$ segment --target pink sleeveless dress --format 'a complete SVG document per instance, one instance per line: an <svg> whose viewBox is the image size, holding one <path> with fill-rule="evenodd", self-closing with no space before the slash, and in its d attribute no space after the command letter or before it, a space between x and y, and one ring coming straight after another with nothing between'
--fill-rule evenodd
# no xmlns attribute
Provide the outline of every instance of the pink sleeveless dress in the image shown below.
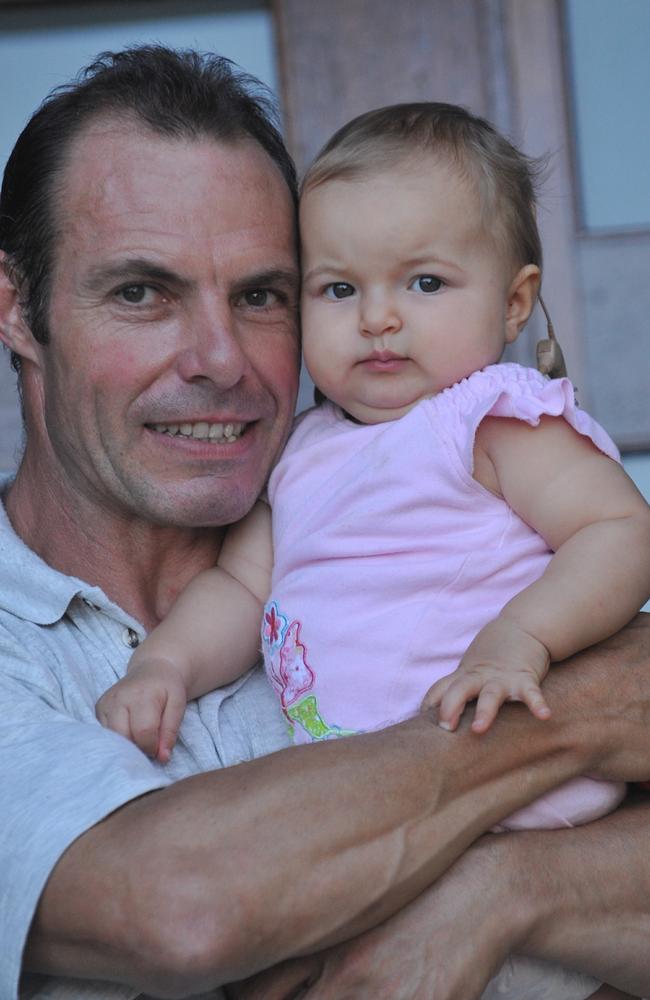
<svg viewBox="0 0 650 1000"><path fill-rule="evenodd" d="M473 637L510 599L541 575L552 555L545 541L500 500L472 478L474 437L479 423L487 415L517 418L536 426L543 414L561 417L615 461L618 450L603 429L575 404L573 387L567 379L549 381L534 370L511 364L492 365L419 404L397 421L359 426L329 402L302 414L271 478L268 493L273 512L274 567L271 596L265 608L262 635L266 668L297 742L327 739L380 728L415 714L431 683L453 671ZM624 786L582 777L563 786L508 819L508 829L571 826L610 812L624 796Z"/></svg>

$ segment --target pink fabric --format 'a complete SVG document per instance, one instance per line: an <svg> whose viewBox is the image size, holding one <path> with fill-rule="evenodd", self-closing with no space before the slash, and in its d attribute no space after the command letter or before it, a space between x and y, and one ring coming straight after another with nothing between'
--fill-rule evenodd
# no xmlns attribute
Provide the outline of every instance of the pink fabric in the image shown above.
<svg viewBox="0 0 650 1000"><path fill-rule="evenodd" d="M383 727L417 712L424 693L435 680L450 673L479 629L498 614L505 602L540 576L552 555L545 542L504 503L472 479L474 436L486 414L519 418L535 426L543 413L562 417L616 461L619 453L603 429L575 405L573 387L567 379L549 381L535 371L508 363L489 367L418 405L396 422L358 426L329 402L302 415L268 485L273 514L275 559L272 595L266 607L263 640L267 671L301 742ZM572 791L558 790L544 813L525 825L567 826L607 812L621 800L622 788L582 778Z"/></svg>

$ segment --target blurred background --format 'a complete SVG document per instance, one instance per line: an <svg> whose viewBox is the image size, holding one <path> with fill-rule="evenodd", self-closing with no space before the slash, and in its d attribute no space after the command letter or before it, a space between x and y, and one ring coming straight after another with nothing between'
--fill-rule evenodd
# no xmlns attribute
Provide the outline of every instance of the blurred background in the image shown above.
<svg viewBox="0 0 650 1000"><path fill-rule="evenodd" d="M605 426L621 448L627 469L650 499L650 18L650 0L305 0L270 0L264 3L211 0L113 0L109 3L47 0L0 0L0 167L29 116L50 89L67 81L100 51L149 41L225 54L266 83L276 93L289 146L301 171L327 137L349 118L368 109L399 101L438 100L459 103L488 118L531 155L549 154L549 173L540 198L540 225L545 251L544 292L581 403ZM0 471L13 469L20 454L21 432L14 377L6 354L0 356ZM535 341L545 335L541 317L535 315L510 358L533 364ZM311 403L311 386L303 379L300 407Z"/></svg>

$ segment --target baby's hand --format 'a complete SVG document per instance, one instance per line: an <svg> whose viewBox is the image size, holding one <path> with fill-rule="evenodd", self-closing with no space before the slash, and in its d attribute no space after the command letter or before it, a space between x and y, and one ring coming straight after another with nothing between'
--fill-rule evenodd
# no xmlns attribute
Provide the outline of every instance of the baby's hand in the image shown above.
<svg viewBox="0 0 650 1000"><path fill-rule="evenodd" d="M102 725L119 733L131 740L148 755L164 763L169 760L186 707L187 699L185 687L178 673L168 661L143 659L137 666L130 668L126 676L106 691L98 701L96 707L96 716Z"/></svg>
<svg viewBox="0 0 650 1000"><path fill-rule="evenodd" d="M546 720L551 712L540 690L540 684L549 669L550 656L544 645L507 618L498 617L483 628L469 646L458 667L452 674L436 682L423 698L422 709L438 708L439 726L454 731L469 700L478 699L471 729L477 733L485 733L494 720L504 701L523 701L537 719Z"/></svg>

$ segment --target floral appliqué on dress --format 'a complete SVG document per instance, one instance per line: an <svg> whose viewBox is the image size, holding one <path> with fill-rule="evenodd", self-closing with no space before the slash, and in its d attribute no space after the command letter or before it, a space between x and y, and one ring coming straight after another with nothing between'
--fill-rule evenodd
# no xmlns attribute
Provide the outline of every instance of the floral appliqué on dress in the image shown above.
<svg viewBox="0 0 650 1000"><path fill-rule="evenodd" d="M307 650L300 638L301 623L297 620L288 621L288 617L282 614L275 602L271 601L265 606L261 631L268 676L279 696L283 711L289 723L292 737L297 723L314 742L355 734L353 730L346 730L336 725L329 725L321 716L315 695L310 693L316 681L315 673L307 661Z"/></svg>

